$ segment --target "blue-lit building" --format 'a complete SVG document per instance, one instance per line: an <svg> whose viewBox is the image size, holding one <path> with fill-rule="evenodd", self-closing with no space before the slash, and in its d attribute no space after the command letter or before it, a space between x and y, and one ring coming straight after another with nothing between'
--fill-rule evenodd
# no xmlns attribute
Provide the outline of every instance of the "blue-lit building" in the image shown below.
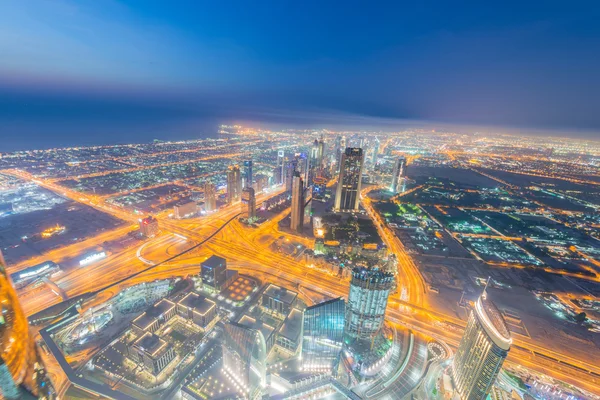
<svg viewBox="0 0 600 400"><path fill-rule="evenodd" d="M201 263L201 276L203 284L206 287L214 290L219 291L226 285L227 279L226 259L214 255Z"/></svg>
<svg viewBox="0 0 600 400"><path fill-rule="evenodd" d="M302 369L308 371L327 373L331 373L335 370L338 363L343 344L345 319L345 303L343 298L334 299L306 308L304 313L303 326Z"/></svg>

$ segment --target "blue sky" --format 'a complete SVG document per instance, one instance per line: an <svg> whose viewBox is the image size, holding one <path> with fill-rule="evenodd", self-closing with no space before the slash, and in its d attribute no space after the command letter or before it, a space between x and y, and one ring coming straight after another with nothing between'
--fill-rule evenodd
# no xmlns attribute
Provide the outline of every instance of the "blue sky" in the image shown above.
<svg viewBox="0 0 600 400"><path fill-rule="evenodd" d="M218 122L239 121L315 126L386 121L386 127L401 120L562 130L590 136L600 130L600 23L600 6L594 2L480 2L419 2L235 1L225 2L132 0L7 0L0 3L0 131L6 148L21 148L38 142L39 146L149 140L153 138L187 138L212 134Z"/></svg>

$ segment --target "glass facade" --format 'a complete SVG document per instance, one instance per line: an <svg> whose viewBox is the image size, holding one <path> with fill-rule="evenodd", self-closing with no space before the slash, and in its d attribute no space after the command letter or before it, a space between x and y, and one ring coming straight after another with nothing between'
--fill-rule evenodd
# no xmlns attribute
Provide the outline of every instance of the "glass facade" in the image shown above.
<svg viewBox="0 0 600 400"><path fill-rule="evenodd" d="M485 292L476 303L475 308L470 315L467 326L455 356L452 369L455 387L462 400L481 400L486 399L498 375L510 348L511 342L510 334L500 312L492 302L487 299Z"/></svg>
<svg viewBox="0 0 600 400"><path fill-rule="evenodd" d="M215 290L221 290L222 286L226 283L227 278L226 265L226 261L224 258L216 256L212 256L201 264L201 276L203 284L206 285Z"/></svg>
<svg viewBox="0 0 600 400"><path fill-rule="evenodd" d="M350 340L359 339L371 339L383 326L389 294L394 284L394 278L393 274L374 269L359 268L352 270L352 277L346 313L346 335Z"/></svg>
<svg viewBox="0 0 600 400"><path fill-rule="evenodd" d="M343 343L345 312L345 303L343 298L338 298L321 303L307 308L304 313L303 330L302 366L305 371L326 372L330 372L335 369L339 358Z"/></svg>
<svg viewBox="0 0 600 400"><path fill-rule="evenodd" d="M335 201L335 211L358 211L359 203L359 198L361 187L363 160L363 150L360 148L352 148L348 147L342 155L338 182Z"/></svg>
<svg viewBox="0 0 600 400"><path fill-rule="evenodd" d="M254 398L261 393L262 388L266 386L266 359L267 353L265 340L263 335L260 331L246 327L237 323L229 323L224 326L223 359L224 370L235 379L249 398Z"/></svg>
<svg viewBox="0 0 600 400"><path fill-rule="evenodd" d="M404 178L406 174L406 159L403 157L399 157L396 161L394 167L392 175L392 181L390 189L394 193L399 193L399 187L400 179Z"/></svg>

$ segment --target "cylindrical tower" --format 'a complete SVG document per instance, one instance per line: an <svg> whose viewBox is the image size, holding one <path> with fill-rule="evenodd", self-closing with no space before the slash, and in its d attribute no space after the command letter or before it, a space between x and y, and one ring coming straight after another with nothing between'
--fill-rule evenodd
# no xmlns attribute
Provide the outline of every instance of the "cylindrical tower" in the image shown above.
<svg viewBox="0 0 600 400"><path fill-rule="evenodd" d="M383 327L384 320L389 294L394 284L394 275L377 269L370 269L361 267L353 268L347 308L346 323L346 327L345 331L348 338L352 340L357 339L372 339L377 332Z"/></svg>

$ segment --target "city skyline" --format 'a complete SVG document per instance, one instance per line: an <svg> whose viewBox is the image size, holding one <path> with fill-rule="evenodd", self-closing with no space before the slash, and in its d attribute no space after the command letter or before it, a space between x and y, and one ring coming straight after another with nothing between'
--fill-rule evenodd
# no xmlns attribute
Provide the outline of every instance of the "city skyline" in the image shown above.
<svg viewBox="0 0 600 400"><path fill-rule="evenodd" d="M377 2L231 2L136 0L31 0L0 3L0 399L101 399L124 400L600 400L600 51L600 5L595 2Z"/></svg>
<svg viewBox="0 0 600 400"><path fill-rule="evenodd" d="M558 132L591 138L600 130L600 122L594 110L599 103L597 65L598 29L594 22L599 10L597 5L562 7L556 3L522 7L516 2L504 2L501 8L478 2L462 7L438 1L430 6L387 4L381 7L306 3L299 8L266 2L262 6L242 4L232 8L184 1L165 12L158 4L127 1L101 3L66 0L51 3L35 0L33 5L7 1L0 6L3 32L0 48L6 62L0 66L0 132L7 132L9 149L26 149L32 140L42 147L142 142L154 139L192 139L213 136L219 124L248 123L311 128L357 126L392 129L407 123L424 124L435 129L456 125Z"/></svg>

